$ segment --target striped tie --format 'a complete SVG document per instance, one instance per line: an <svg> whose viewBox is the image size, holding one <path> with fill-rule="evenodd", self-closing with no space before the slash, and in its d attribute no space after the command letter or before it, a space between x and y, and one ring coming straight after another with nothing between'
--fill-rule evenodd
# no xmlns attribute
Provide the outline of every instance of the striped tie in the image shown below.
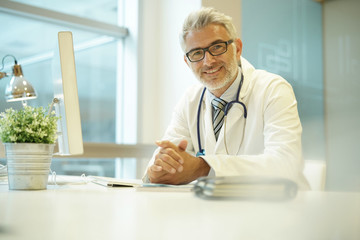
<svg viewBox="0 0 360 240"><path fill-rule="evenodd" d="M228 103L220 98L216 98L212 100L212 105L214 109L213 116L213 126L216 139L217 140L222 126L224 121L224 108L226 105Z"/></svg>

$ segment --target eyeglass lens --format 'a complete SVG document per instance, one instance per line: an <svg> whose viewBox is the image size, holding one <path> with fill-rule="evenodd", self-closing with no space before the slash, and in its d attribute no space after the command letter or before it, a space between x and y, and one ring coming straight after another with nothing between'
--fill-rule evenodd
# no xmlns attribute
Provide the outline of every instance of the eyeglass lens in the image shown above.
<svg viewBox="0 0 360 240"><path fill-rule="evenodd" d="M200 49L196 49L192 51L190 51L187 55L190 61L199 61L203 59L205 55L206 50L207 51L213 56L217 56L222 54L226 52L227 50L227 42L220 42L222 43L217 43L207 48Z"/></svg>

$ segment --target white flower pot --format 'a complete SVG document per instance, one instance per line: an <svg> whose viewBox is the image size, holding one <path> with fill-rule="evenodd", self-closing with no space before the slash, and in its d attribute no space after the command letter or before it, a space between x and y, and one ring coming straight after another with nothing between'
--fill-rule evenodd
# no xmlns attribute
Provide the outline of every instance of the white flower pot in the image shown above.
<svg viewBox="0 0 360 240"><path fill-rule="evenodd" d="M48 178L54 148L54 144L47 144L25 143L4 143L7 161L8 176L9 190L41 190L47 188Z"/></svg>

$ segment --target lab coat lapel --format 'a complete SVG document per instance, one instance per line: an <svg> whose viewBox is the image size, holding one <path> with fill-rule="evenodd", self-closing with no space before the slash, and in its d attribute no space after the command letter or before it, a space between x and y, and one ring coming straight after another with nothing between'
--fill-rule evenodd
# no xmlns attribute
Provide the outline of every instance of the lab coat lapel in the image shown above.
<svg viewBox="0 0 360 240"><path fill-rule="evenodd" d="M225 143L226 140L226 145L228 150L228 154L231 155L237 155L240 149L242 142L244 134L245 126L245 121L243 107L238 103L234 103L228 113L226 121L223 126L221 132L221 136L219 144L225 148L225 152L226 152ZM225 133L224 135L225 131L226 129L226 135Z"/></svg>

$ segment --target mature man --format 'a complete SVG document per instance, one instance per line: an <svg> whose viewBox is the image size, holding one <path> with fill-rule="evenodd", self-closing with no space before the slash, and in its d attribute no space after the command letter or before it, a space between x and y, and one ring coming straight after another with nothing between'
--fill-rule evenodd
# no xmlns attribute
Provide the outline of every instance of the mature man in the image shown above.
<svg viewBox="0 0 360 240"><path fill-rule="evenodd" d="M188 183L202 176L214 175L219 176L270 176L287 178L297 182L300 188L305 189L309 186L302 173L303 165L301 143L301 137L302 129L297 110L297 103L291 86L280 76L261 70L257 70L241 56L242 48L242 42L237 36L231 18L211 8L203 8L190 14L185 21L180 38L181 46L185 53L184 60L201 83L190 87L175 109L171 123L166 132L163 140L155 143L159 146L150 162L143 180L157 183L180 184Z"/></svg>

